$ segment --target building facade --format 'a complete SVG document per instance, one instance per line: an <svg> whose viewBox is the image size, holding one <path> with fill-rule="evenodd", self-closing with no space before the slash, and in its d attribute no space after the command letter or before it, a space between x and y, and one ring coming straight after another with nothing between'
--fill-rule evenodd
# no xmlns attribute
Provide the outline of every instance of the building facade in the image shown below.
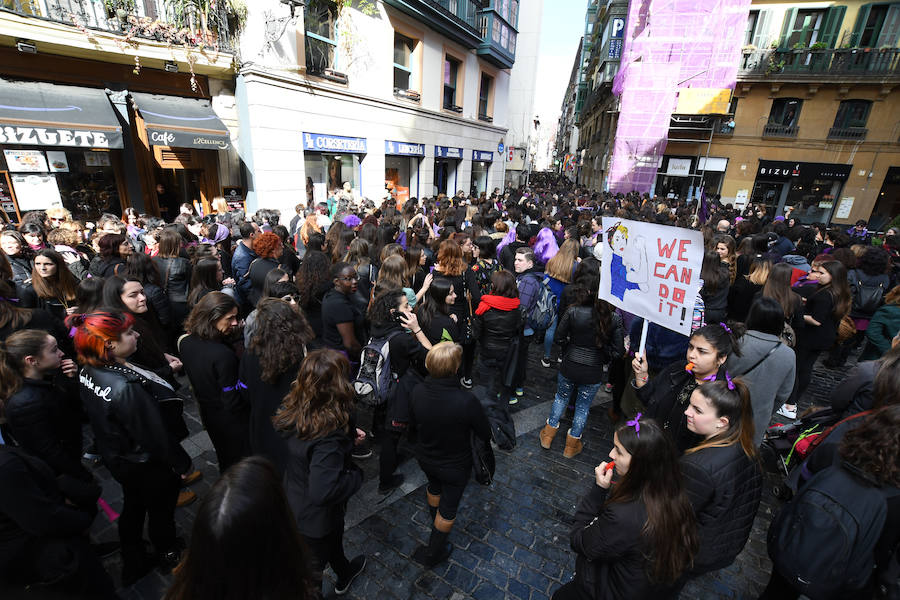
<svg viewBox="0 0 900 600"><path fill-rule="evenodd" d="M292 213L294 205L323 202L334 189L349 182L355 196L380 201L389 192L398 202L440 194L486 193L503 186L511 68L516 58L520 6L518 0L489 0L484 6L471 0L386 0L353 8L327 1L310 0L302 12L286 22L282 36L270 35L273 26L252 26L256 22L273 23L286 7L275 0L252 4L241 49L245 59L237 79L237 101L241 124L241 156L248 172L248 209L275 208ZM522 11L541 8L529 3Z"/></svg>
<svg viewBox="0 0 900 600"><path fill-rule="evenodd" d="M535 170L537 154L541 136L540 125L540 116L534 112L543 7L543 0L528 2L528 8L519 12L518 33L515 61L510 74L506 144L506 156L505 181L507 185L518 186L524 184L527 174Z"/></svg>
<svg viewBox="0 0 900 600"><path fill-rule="evenodd" d="M753 3L749 10L734 90L726 109L694 114L672 114L664 154L658 161L653 195L698 198L701 188L741 207L749 201L766 204L775 215L787 212L804 222L849 223L868 218L876 230L900 212L900 49L900 4L851 2ZM580 148L585 152L583 182L598 190L608 187L609 153L617 128L618 105L606 73L617 68L605 41L595 45L589 65L593 76L592 89L578 118L582 132ZM597 13L596 35L610 40L624 9L612 1Z"/></svg>
<svg viewBox="0 0 900 600"><path fill-rule="evenodd" d="M238 128L233 91L234 42L242 26L242 16L230 3L204 9L195 3L155 0L116 3L10 0L0 8L0 203L7 218L15 220L24 212L61 204L81 218L95 218L101 212L121 213L126 207L174 219L182 202L208 211L213 198L228 191L243 189L242 172L234 144Z"/></svg>
<svg viewBox="0 0 900 600"><path fill-rule="evenodd" d="M576 181L578 174L578 164L580 131L578 126L579 112L579 83L582 79L583 43L583 37L578 44L569 80L563 100L557 126L553 152L554 170L567 176L571 181Z"/></svg>

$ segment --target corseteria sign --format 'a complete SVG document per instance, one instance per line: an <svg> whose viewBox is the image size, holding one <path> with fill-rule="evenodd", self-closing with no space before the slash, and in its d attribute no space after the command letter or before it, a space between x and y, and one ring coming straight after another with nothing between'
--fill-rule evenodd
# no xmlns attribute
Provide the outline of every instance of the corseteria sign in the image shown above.
<svg viewBox="0 0 900 600"><path fill-rule="evenodd" d="M601 265L600 298L620 308L654 323L685 335L690 333L695 300L702 285L700 278L704 247L702 233L692 230L603 216L604 240L605 245Z"/></svg>

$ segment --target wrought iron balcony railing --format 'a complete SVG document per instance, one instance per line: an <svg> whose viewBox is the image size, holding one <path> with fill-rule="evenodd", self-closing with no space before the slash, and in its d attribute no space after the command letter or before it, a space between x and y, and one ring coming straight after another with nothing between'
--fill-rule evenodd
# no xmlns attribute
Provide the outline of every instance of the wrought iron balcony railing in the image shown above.
<svg viewBox="0 0 900 600"><path fill-rule="evenodd" d="M742 54L738 75L738 79L761 76L784 79L795 77L806 79L818 79L830 77L851 78L855 77L868 78L900 77L900 48L862 48L816 49L798 49L746 50Z"/></svg>
<svg viewBox="0 0 900 600"><path fill-rule="evenodd" d="M846 127L842 128L838 127L833 127L829 130L828 139L841 140L861 141L865 139L868 131L868 128L858 127Z"/></svg>
<svg viewBox="0 0 900 600"><path fill-rule="evenodd" d="M798 126L788 126L777 124L769 123L764 126L763 137L780 138L796 138L798 133Z"/></svg>

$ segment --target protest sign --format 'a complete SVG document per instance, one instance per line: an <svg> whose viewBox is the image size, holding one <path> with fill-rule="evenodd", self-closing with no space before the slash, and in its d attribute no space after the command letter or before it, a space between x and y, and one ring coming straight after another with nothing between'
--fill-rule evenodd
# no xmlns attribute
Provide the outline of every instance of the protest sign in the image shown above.
<svg viewBox="0 0 900 600"><path fill-rule="evenodd" d="M700 273L704 251L703 236L699 231L603 216L604 242L599 297L613 305L652 322L685 335L690 335L695 300L701 287Z"/></svg>

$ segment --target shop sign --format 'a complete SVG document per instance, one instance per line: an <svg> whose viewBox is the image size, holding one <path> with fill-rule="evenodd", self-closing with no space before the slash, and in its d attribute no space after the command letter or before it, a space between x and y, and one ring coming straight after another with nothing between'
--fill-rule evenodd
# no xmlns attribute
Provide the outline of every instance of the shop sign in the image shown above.
<svg viewBox="0 0 900 600"><path fill-rule="evenodd" d="M691 159L670 158L668 164L666 175L683 176L688 176L690 173L691 163Z"/></svg>
<svg viewBox="0 0 900 600"><path fill-rule="evenodd" d="M225 186L223 189L223 196L230 211L231 210L245 210L243 187L233 186Z"/></svg>
<svg viewBox="0 0 900 600"><path fill-rule="evenodd" d="M408 156L425 157L425 146L426 145L399 141L385 140L385 155L391 155Z"/></svg>
<svg viewBox="0 0 900 600"><path fill-rule="evenodd" d="M12 182L20 210L24 211L31 210L43 210L53 206L62 205L60 193L55 175L49 174L33 175L12 175Z"/></svg>
<svg viewBox="0 0 900 600"><path fill-rule="evenodd" d="M787 180L793 177L801 177L807 179L831 179L846 180L851 173L852 165L820 163L795 163L780 161L770 161L760 160L757 175L762 178Z"/></svg>
<svg viewBox="0 0 900 600"><path fill-rule="evenodd" d="M366 138L356 138L303 132L303 137L304 151L329 152L342 152L363 154L367 153L367 143Z"/></svg>
<svg viewBox="0 0 900 600"><path fill-rule="evenodd" d="M459 147L451 147L435 146L435 158L444 158L463 159L463 148Z"/></svg>
<svg viewBox="0 0 900 600"><path fill-rule="evenodd" d="M122 147L120 132L104 132L44 127L39 128L31 127L21 127L5 126L0 128L0 143L32 145L110 148L111 144L110 135L114 142L113 147Z"/></svg>
<svg viewBox="0 0 900 600"><path fill-rule="evenodd" d="M9 172L48 172L48 165L43 151L35 150L3 150L6 160Z"/></svg>
<svg viewBox="0 0 900 600"><path fill-rule="evenodd" d="M148 127L147 129L151 145L185 148L208 149L224 150L228 148L230 144L230 138L226 135L222 135L176 131Z"/></svg>
<svg viewBox="0 0 900 600"><path fill-rule="evenodd" d="M855 199L855 197L845 197L841 199L836 212L835 218L840 219L849 219Z"/></svg>
<svg viewBox="0 0 900 600"><path fill-rule="evenodd" d="M493 152L473 150L472 161L479 161L492 162L493 158Z"/></svg>
<svg viewBox="0 0 900 600"><path fill-rule="evenodd" d="M47 151L46 154L50 172L69 172L69 168L65 151Z"/></svg>
<svg viewBox="0 0 900 600"><path fill-rule="evenodd" d="M623 46L623 39L611 39L609 43L608 58L611 59L620 59Z"/></svg>
<svg viewBox="0 0 900 600"><path fill-rule="evenodd" d="M88 151L84 153L85 161L85 165L91 167L107 167L111 165L109 153L104 152Z"/></svg>

